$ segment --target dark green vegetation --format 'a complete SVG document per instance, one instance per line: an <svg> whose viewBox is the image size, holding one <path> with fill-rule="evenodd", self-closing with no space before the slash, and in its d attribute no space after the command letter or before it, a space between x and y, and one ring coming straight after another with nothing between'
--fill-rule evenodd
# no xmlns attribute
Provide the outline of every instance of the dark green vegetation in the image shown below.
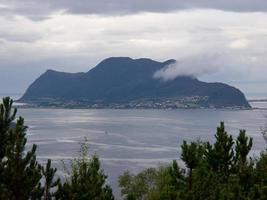
<svg viewBox="0 0 267 200"><path fill-rule="evenodd" d="M252 139L247 137L245 130L240 130L239 136L235 139L225 131L224 123L221 123L215 135L215 143L203 142L198 141L189 143L184 141L181 147L182 151L181 158L185 165L182 169L175 160L169 165L156 168L150 168L143 171L136 175L126 172L119 178L119 184L124 199L129 200L267 200L267 151L262 152L259 158L250 159L249 154L252 147ZM107 178L100 166L100 162L97 156L88 156L88 148L86 141L82 144L79 158L72 160L70 170L64 181L56 177L56 169L51 166L51 160L48 160L46 166L41 166L36 159L36 145L25 149L26 141L26 128L22 117L18 118L14 123L17 109L12 109L12 100L5 97L0 105L0 199L22 200L33 199L43 199L48 200L53 199L76 200L114 200L112 189L106 183Z"/></svg>
<svg viewBox="0 0 267 200"><path fill-rule="evenodd" d="M88 160L86 144L82 146L82 152L81 157L73 161L71 171L65 181L61 183L60 179L56 179L55 174L57 170L51 167L51 160L48 160L46 166L41 166L36 159L36 145L34 145L28 150L25 145L27 141L26 136L26 132L27 128L24 124L24 120L20 116L14 123L17 110L12 108L12 100L9 98L4 98L2 104L0 104L0 199L7 200L16 200L39 199L49 200L51 199L94 200L112 200L114 199L111 188L106 183L106 179L107 177L101 169L98 157L94 156Z"/></svg>
<svg viewBox="0 0 267 200"><path fill-rule="evenodd" d="M216 140L214 144L198 142L194 142L188 143L184 141L181 147L182 151L181 158L187 169L180 168L175 160L168 166L159 167L158 169L148 169L143 171L136 175L126 172L119 179L119 183L122 189L122 194L125 199L134 199L139 200L143 199L154 200L241 200L267 200L267 151L263 152L258 159L247 158L252 146L252 139L247 137L245 131L241 130L239 135L235 141L225 130L224 124L221 123L215 136Z"/></svg>
<svg viewBox="0 0 267 200"><path fill-rule="evenodd" d="M86 73L75 73L77 74L66 73L49 70L39 77L28 89L20 101L39 105L70 106L113 107L118 107L118 105L128 108L136 108L138 104L144 105L142 107L154 108L177 107L231 107L248 108L250 107L242 92L235 88L221 83L208 83L202 82L193 77L181 76L171 81L164 81L153 78L155 72L175 62L175 60L169 60L165 62L159 62L148 59L134 59L123 57L111 58L106 59L100 63L93 69Z"/></svg>

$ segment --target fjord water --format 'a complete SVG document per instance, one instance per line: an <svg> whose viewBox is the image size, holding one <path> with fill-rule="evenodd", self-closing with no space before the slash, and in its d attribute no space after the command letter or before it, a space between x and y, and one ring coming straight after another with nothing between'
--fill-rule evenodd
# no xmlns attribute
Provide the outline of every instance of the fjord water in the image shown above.
<svg viewBox="0 0 267 200"><path fill-rule="evenodd" d="M137 172L147 167L151 167L170 162L171 160L175 159L179 160L180 152L180 145L183 140L191 141L199 139L203 141L214 141L214 135L216 131L216 127L220 121L224 121L228 132L237 137L239 129L246 129L249 136L253 137L253 150L250 156L257 156L262 150L266 149L267 145L261 135L261 127L265 125L267 111L263 109L251 110L222 110L204 109L172 110L115 110L71 109L29 109L19 109L18 114L24 117L26 123L29 127L28 134L28 144L38 144L38 158L41 162L51 157L57 167L62 168L61 160L69 160L77 156L80 146L79 142L83 142L86 136L89 140L90 152L98 154L100 157L105 171L109 176L109 182L115 190L116 197L119 193L117 186L117 177L127 170L133 172Z"/></svg>

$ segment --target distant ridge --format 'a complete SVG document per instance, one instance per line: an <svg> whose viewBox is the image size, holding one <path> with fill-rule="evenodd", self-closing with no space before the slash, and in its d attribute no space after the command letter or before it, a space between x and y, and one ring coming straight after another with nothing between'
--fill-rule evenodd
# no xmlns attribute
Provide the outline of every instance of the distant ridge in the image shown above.
<svg viewBox="0 0 267 200"><path fill-rule="evenodd" d="M33 104L39 106L85 107L138 108L165 108L208 107L223 108L227 107L250 108L250 107L243 93L238 89L222 83L207 83L200 81L193 77L183 76L178 77L171 81L164 82L153 78L155 72L176 61L172 59L164 62L160 62L145 58L138 59L134 59L127 57L111 57L100 62L96 67L85 73L68 73L48 70L30 85L20 101Z"/></svg>

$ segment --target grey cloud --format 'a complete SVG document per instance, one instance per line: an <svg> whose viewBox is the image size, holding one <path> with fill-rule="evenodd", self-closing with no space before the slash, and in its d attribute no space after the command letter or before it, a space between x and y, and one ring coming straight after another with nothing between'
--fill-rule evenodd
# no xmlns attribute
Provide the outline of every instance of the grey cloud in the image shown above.
<svg viewBox="0 0 267 200"><path fill-rule="evenodd" d="M122 15L143 12L170 12L178 10L191 9L214 9L238 12L267 12L267 5L266 0L196 0L91 0L87 1L83 0L45 0L47 1L39 0L27 0L23 1L19 0L0 0L0 10L10 14L14 13L22 15L32 19L38 20L47 18L51 14L58 11L63 11L74 14L89 14L112 15Z"/></svg>
<svg viewBox="0 0 267 200"><path fill-rule="evenodd" d="M106 16L60 15L50 15L50 20L40 21L32 21L21 16L5 17L0 17L1 24L0 33L0 87L0 92L10 91L21 92L39 75L47 69L51 68L56 70L74 72L87 71L104 58L114 56L147 57L161 61L171 58L176 58L180 61L176 67L172 68L176 73L198 76L202 80L228 82L232 80L243 81L266 80L267 64L266 53L266 37L267 13L242 13L223 12L215 10L190 10L190 12L176 12L169 14L153 14L149 13L136 15L115 17ZM0 9L5 7L2 2L12 3L5 12L23 14L32 17L39 14L39 19L48 17L47 13L52 13L72 6L61 3L57 5L48 1L41 3L25 4L19 3L19 9L16 1L0 1ZM224 52L218 56L221 63L217 73L216 59L211 59L215 52ZM67 12L86 13L79 10L69 9ZM143 0L143 4L147 5L147 0ZM141 7L153 10L152 7ZM190 67L191 72L185 68ZM163 75L169 73L168 69ZM16 41L30 41L28 42L18 42ZM11 86L8 89L5 85ZM90 1L93 5L94 0Z"/></svg>
<svg viewBox="0 0 267 200"><path fill-rule="evenodd" d="M28 34L24 34L8 33L0 32L0 39L3 40L13 42L25 42L29 43L34 42L42 38L42 36L41 35L31 34L32 35Z"/></svg>

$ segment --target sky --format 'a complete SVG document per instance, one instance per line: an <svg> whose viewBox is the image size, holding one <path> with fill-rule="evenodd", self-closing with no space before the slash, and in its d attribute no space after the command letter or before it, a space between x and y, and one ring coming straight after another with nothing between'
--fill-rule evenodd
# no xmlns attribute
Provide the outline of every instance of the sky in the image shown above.
<svg viewBox="0 0 267 200"><path fill-rule="evenodd" d="M164 61L170 59L176 59L177 63L155 74L155 77L170 81L177 76L182 74L195 76L204 81L213 82L222 82L230 84L241 89L248 98L267 98L267 0L145 0L45 0L0 0L0 93L23 93L35 79L48 69L70 72L87 72L102 60L108 57L121 56L136 58L149 58L159 61Z"/></svg>

